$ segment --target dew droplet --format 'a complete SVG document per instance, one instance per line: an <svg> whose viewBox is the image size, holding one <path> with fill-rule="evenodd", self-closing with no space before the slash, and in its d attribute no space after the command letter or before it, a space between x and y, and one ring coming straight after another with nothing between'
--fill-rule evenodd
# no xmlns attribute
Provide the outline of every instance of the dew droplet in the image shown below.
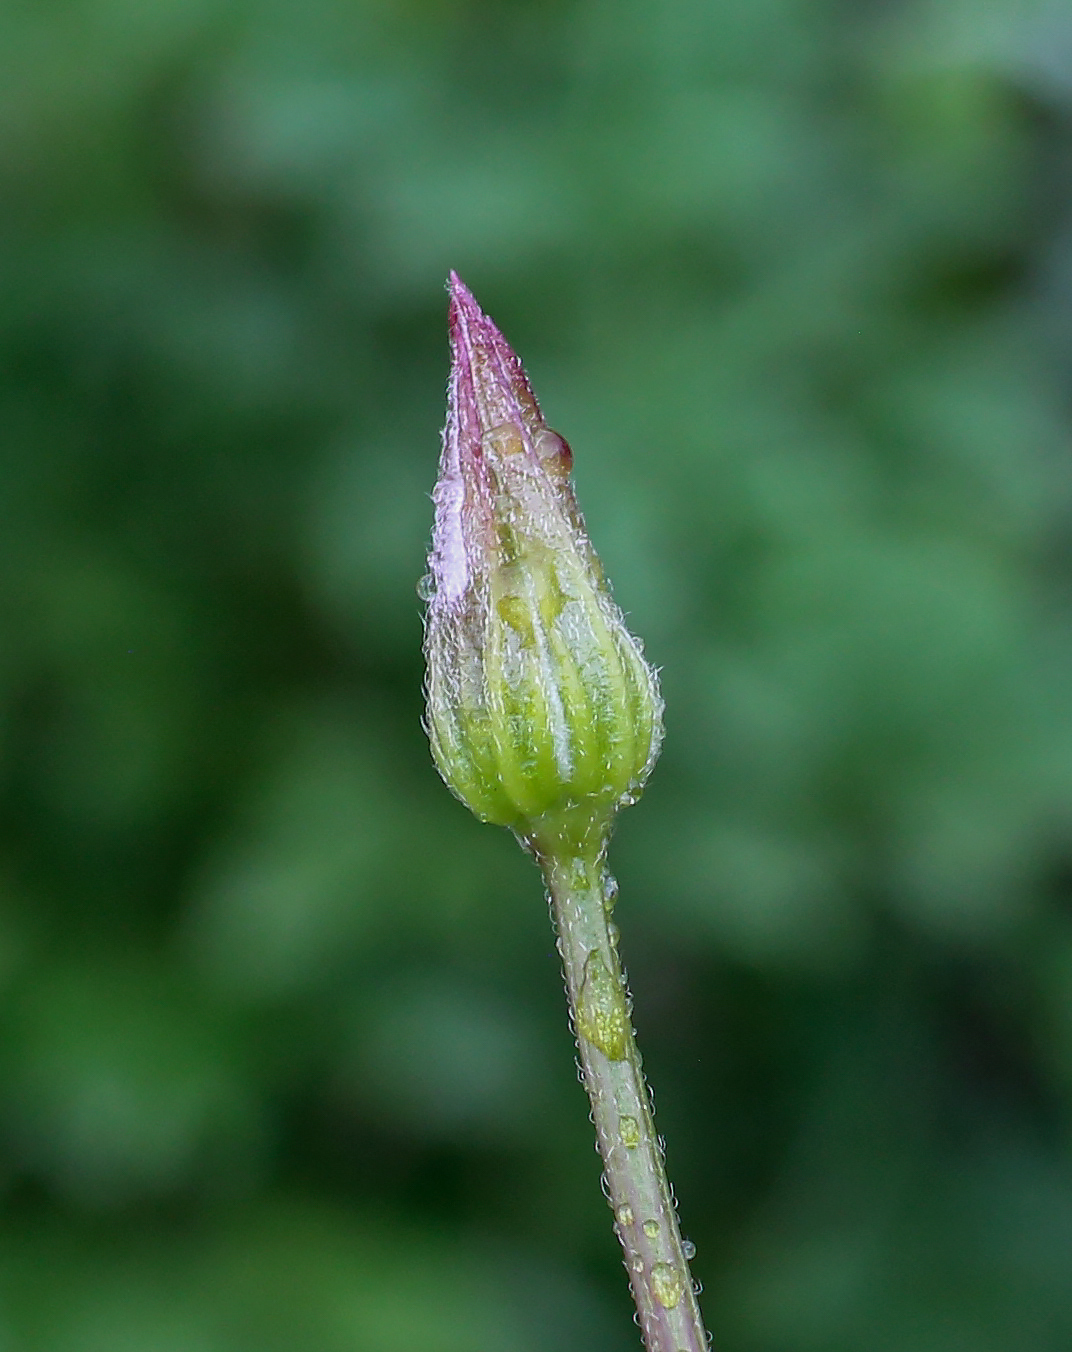
<svg viewBox="0 0 1072 1352"><path fill-rule="evenodd" d="M426 573L419 580L416 586L417 595L423 601L428 602L435 598L436 592L436 587L435 580L431 573Z"/></svg>
<svg viewBox="0 0 1072 1352"><path fill-rule="evenodd" d="M618 947L620 939L620 931L618 926L612 923L608 923L608 936L611 946L616 949Z"/></svg>
<svg viewBox="0 0 1072 1352"><path fill-rule="evenodd" d="M670 1263L658 1262L653 1266L651 1276L653 1290L657 1300L664 1308L671 1309L675 1308L679 1302L684 1290L684 1283L680 1273Z"/></svg>
<svg viewBox="0 0 1072 1352"><path fill-rule="evenodd" d="M686 1260L690 1261L696 1256L696 1246L690 1239L682 1239L682 1251Z"/></svg>
<svg viewBox="0 0 1072 1352"><path fill-rule="evenodd" d="M619 1118L619 1133L622 1144L629 1149L634 1149L640 1144L640 1131L637 1119L631 1116L624 1115Z"/></svg>
<svg viewBox="0 0 1072 1352"><path fill-rule="evenodd" d="M604 909L609 913L613 908L618 897L619 887L617 880L612 876L608 874L604 877L602 888L602 897Z"/></svg>
<svg viewBox="0 0 1072 1352"><path fill-rule="evenodd" d="M644 1221L643 1228L645 1235L649 1238L654 1239L658 1237L660 1230L659 1222L653 1218Z"/></svg>
<svg viewBox="0 0 1072 1352"><path fill-rule="evenodd" d="M624 1226L631 1226L634 1222L634 1214L630 1204L623 1204L618 1207L616 1214L619 1223Z"/></svg>
<svg viewBox="0 0 1072 1352"><path fill-rule="evenodd" d="M552 474L568 475L573 463L572 451L567 441L559 434L545 427L534 437L534 448L539 459Z"/></svg>
<svg viewBox="0 0 1072 1352"><path fill-rule="evenodd" d="M488 430L482 437L482 449L493 461L497 458L502 459L510 456L523 454L524 445L519 428L511 423L502 423Z"/></svg>
<svg viewBox="0 0 1072 1352"><path fill-rule="evenodd" d="M592 950L586 960L583 980L577 1003L577 1029L579 1034L611 1060L620 1061L626 1056L629 1027L628 1011L620 986L607 968L598 950Z"/></svg>
<svg viewBox="0 0 1072 1352"><path fill-rule="evenodd" d="M523 598L516 595L508 594L500 598L496 604L496 611L500 618L505 621L520 638L522 646L532 646L535 642L535 632L533 614Z"/></svg>

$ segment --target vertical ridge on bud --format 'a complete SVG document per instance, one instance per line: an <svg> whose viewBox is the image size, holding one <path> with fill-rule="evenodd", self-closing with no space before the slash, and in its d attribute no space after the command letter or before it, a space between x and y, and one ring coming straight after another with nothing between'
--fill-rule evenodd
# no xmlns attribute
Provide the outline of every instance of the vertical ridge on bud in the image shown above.
<svg viewBox="0 0 1072 1352"><path fill-rule="evenodd" d="M573 494L570 445L547 425L520 360L456 274L451 273L449 320L452 361L429 566L432 584L426 617L427 725L436 763L447 784L480 818L509 826L532 840L545 828L604 831L618 805L638 793L656 757L661 737L661 707L655 677L612 599Z"/></svg>

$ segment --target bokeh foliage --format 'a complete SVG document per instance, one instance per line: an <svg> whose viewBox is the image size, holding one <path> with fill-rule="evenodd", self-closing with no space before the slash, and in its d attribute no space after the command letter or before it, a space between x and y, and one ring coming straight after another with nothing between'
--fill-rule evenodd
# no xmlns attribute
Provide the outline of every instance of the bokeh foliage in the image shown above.
<svg viewBox="0 0 1072 1352"><path fill-rule="evenodd" d="M254 0L16 0L0 8L0 660L3 829L0 859L0 1349L4 1352L605 1352L637 1346L573 1067L555 957L536 873L505 834L478 826L435 780L420 728L419 601L446 366L443 278L455 266L525 358L550 420L573 441L581 501L621 601L663 672L668 742L643 804L625 816L613 854L638 1021L710 1321L725 1352L1059 1352L1072 1345L1072 712L1070 386L1072 379L1072 23L1063 4L937 0L871 5L819 0Z"/></svg>

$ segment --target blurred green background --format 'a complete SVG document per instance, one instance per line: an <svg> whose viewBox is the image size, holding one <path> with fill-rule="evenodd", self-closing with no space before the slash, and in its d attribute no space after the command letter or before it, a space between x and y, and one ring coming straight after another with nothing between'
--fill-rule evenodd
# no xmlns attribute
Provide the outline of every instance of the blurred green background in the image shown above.
<svg viewBox="0 0 1072 1352"><path fill-rule="evenodd" d="M624 815L612 855L638 1025L708 1318L724 1352L1068 1352L1072 1333L1072 12L1057 0L887 0L7 0L0 9L0 1173L0 1352L621 1352L638 1346L573 1058L539 876L506 833L478 825L437 781L421 731L420 602L446 372L444 276L455 266L524 357L551 423L573 441L580 497L619 598L663 673L668 740L643 804Z"/></svg>

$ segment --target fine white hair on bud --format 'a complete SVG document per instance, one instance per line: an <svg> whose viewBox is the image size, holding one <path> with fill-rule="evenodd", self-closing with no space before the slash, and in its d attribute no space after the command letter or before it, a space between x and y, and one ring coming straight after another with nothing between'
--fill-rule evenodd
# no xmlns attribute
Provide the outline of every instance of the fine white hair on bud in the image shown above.
<svg viewBox="0 0 1072 1352"><path fill-rule="evenodd" d="M662 707L655 676L610 594L575 499L570 478L573 456L567 441L547 426L520 360L456 274L451 273L449 322L452 360L428 574L425 631L427 727L436 764L449 787L480 819L505 825L536 845L544 834L586 835L606 831L617 807L636 798L657 756L662 734Z"/></svg>

